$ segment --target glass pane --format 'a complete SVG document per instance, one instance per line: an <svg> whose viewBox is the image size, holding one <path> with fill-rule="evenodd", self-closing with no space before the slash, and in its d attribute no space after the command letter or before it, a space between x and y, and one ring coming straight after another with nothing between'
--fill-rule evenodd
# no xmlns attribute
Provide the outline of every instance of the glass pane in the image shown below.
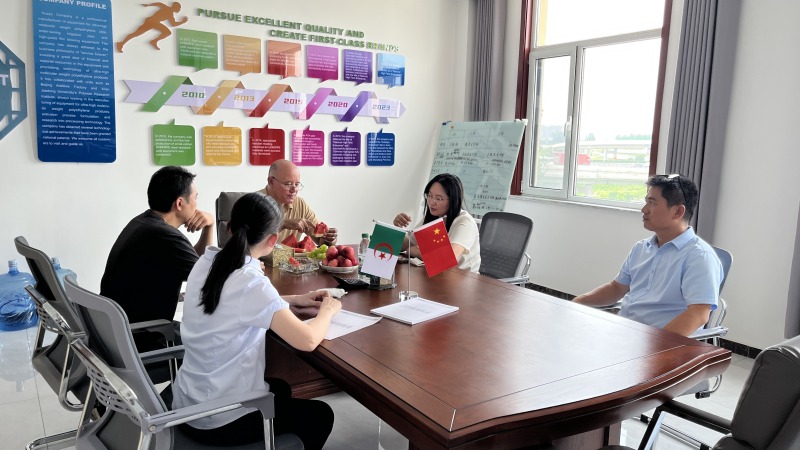
<svg viewBox="0 0 800 450"><path fill-rule="evenodd" d="M643 41L585 49L583 64L583 83L580 101L580 116L578 122L577 165L574 196L629 202L642 202L646 192L645 182L648 176L660 47L660 38Z"/></svg>
<svg viewBox="0 0 800 450"><path fill-rule="evenodd" d="M537 14L536 47L551 45L655 29L662 28L665 0L539 0Z"/></svg>
<svg viewBox="0 0 800 450"><path fill-rule="evenodd" d="M531 186L544 188L563 189L565 162L565 128L568 118L568 109L570 70L570 56L560 56L546 59L537 59L535 63L536 77L534 112L535 122L533 126L533 157L531 172Z"/></svg>

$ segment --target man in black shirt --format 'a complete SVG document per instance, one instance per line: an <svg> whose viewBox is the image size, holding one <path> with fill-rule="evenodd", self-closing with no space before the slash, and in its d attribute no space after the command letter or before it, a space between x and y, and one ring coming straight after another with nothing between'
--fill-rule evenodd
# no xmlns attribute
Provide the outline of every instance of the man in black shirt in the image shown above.
<svg viewBox="0 0 800 450"><path fill-rule="evenodd" d="M181 285L187 278L193 266L206 247L213 244L213 216L197 209L197 192L194 182L195 175L180 167L166 166L157 171L151 178L147 192L150 209L132 219L122 231L111 249L101 283L101 294L116 301L125 311L131 323L159 319L172 320L176 311ZM135 338L139 352L163 346L153 341L156 337L149 333L136 333ZM200 237L194 248L178 228L183 225L190 232L201 231Z"/></svg>

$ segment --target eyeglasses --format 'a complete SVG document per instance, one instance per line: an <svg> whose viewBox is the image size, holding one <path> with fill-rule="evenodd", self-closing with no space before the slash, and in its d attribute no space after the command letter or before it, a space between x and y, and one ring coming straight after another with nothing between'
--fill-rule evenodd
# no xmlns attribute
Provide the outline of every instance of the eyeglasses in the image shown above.
<svg viewBox="0 0 800 450"><path fill-rule="evenodd" d="M441 203L448 200L448 197L440 196L441 195L434 196L430 193L426 194L425 194L424 198L429 202L432 202Z"/></svg>
<svg viewBox="0 0 800 450"><path fill-rule="evenodd" d="M301 182L294 183L290 181L283 183L279 181L276 177L273 176L269 178L275 179L279 184L281 184L287 191L291 191L294 190L298 192L302 190L304 187Z"/></svg>
<svg viewBox="0 0 800 450"><path fill-rule="evenodd" d="M684 201L684 204L687 200L686 193L683 186L682 177L680 174L671 174L667 175L662 175L669 181L673 181L674 179L677 183L682 193Z"/></svg>

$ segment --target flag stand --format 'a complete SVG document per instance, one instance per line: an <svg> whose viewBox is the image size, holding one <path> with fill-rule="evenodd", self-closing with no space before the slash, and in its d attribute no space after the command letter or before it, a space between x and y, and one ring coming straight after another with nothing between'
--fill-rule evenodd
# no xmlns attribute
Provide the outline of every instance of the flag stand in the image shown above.
<svg viewBox="0 0 800 450"><path fill-rule="evenodd" d="M400 291L399 295L400 301L404 301L419 297L418 296L418 292L410 290L410 275L411 271L410 252L410 246L412 230L406 232L408 236L409 242L409 252L408 256L409 258L407 270L407 290L403 291Z"/></svg>

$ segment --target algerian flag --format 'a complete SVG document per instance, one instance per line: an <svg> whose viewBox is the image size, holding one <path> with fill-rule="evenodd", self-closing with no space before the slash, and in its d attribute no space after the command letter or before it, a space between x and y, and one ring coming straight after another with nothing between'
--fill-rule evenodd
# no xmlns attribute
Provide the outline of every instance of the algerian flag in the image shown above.
<svg viewBox="0 0 800 450"><path fill-rule="evenodd" d="M369 249L367 250L361 270L362 272L391 280L406 233L406 230L377 221L370 240Z"/></svg>

